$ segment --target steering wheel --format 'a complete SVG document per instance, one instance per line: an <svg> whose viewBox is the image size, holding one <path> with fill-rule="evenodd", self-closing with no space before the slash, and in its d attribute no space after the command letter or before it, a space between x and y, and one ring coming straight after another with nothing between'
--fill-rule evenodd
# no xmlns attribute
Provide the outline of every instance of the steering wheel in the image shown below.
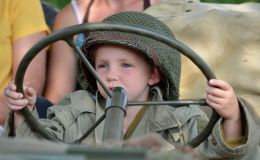
<svg viewBox="0 0 260 160"><path fill-rule="evenodd" d="M116 31L129 32L138 34L146 36L162 42L174 48L187 57L196 65L207 79L208 80L217 78L208 66L195 52L185 45L179 41L175 39L171 39L158 33L135 27L119 24L97 23L84 24L76 25L62 29L44 38L31 48L24 57L19 65L15 79L15 83L17 86L17 91L23 94L23 85L24 75L27 68L30 63L33 59L42 49L51 44L59 40L63 40L67 42L76 52L83 62L93 75L99 82L106 92L107 90L110 97L112 95L96 74L94 69L83 54L80 49L76 47L73 38L74 35L84 32L99 31L107 31L111 30ZM219 115L213 110L209 121L205 128L194 138L186 144L192 147L196 147L210 135L215 124L219 120ZM37 132L42 136L48 140L61 141L54 136L41 126L39 122L35 119L28 109L26 107L21 110L21 112L25 118L25 121ZM205 99L201 99L197 100L181 100L175 101L153 102L145 102L145 104L161 104L173 105L178 106L191 104L206 105ZM96 123L94 126L92 126L84 138L107 116L103 115ZM140 102L128 102L127 106L128 105L135 104L144 104Z"/></svg>

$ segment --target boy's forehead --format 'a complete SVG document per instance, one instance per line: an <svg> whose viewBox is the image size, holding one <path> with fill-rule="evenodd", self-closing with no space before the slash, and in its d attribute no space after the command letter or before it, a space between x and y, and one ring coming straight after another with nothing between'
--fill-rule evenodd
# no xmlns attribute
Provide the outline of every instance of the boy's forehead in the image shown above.
<svg viewBox="0 0 260 160"><path fill-rule="evenodd" d="M146 59L149 57L146 57L144 53L136 49L122 45L114 44L100 44L96 47L95 48L95 55L96 57L98 53L111 54L112 56L116 54L114 53L120 53L122 55L133 55L138 57L142 57Z"/></svg>
<svg viewBox="0 0 260 160"><path fill-rule="evenodd" d="M146 58L143 53L135 49L128 47L120 45L108 44L104 44L104 45L97 47L95 53L95 57L100 57L100 55L106 56L117 57L115 56L119 57L140 58Z"/></svg>

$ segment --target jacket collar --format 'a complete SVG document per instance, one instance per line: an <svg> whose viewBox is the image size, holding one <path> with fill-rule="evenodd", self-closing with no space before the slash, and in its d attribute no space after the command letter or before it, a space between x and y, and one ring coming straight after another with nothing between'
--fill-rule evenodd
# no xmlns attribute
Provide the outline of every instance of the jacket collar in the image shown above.
<svg viewBox="0 0 260 160"><path fill-rule="evenodd" d="M150 129L157 132L163 130L165 130L171 128L180 127L182 126L193 117L195 116L199 116L205 114L200 109L194 106L188 106L176 107L168 105L153 105L148 107L148 118L150 122ZM163 101L162 97L162 93L159 87L153 87L152 90L152 100L155 101Z"/></svg>

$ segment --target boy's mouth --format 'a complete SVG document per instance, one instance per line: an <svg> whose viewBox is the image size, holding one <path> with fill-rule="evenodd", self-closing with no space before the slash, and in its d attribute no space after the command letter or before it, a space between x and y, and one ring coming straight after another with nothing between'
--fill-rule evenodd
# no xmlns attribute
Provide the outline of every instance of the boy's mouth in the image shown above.
<svg viewBox="0 0 260 160"><path fill-rule="evenodd" d="M110 85L112 86L108 86L108 87L111 92L114 88L119 87L121 86Z"/></svg>

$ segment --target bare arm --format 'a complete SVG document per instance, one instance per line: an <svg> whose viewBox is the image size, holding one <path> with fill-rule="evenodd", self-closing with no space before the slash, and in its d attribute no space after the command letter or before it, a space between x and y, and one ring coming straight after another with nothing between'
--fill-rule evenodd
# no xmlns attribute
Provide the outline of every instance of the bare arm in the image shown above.
<svg viewBox="0 0 260 160"><path fill-rule="evenodd" d="M48 71L46 87L45 89L44 96L53 103L55 104L59 102L61 98L65 96L67 94L75 90L76 82L76 59L73 53L73 51L68 45L63 42L60 41L53 44L51 51L50 58L48 64Z"/></svg>
<svg viewBox="0 0 260 160"><path fill-rule="evenodd" d="M46 60L46 49L41 51L31 63L27 69L26 72L24 81L26 85L33 87L36 91L38 95L42 95L44 85L45 81ZM14 41L12 49L13 49L13 59L12 74L14 80L16 73L16 72L20 62L28 50L37 42L41 39L46 36L46 32L39 32L19 39L15 41ZM6 119L9 112L9 110L6 106L7 103L3 95L1 96L0 97L0 125L4 124Z"/></svg>
<svg viewBox="0 0 260 160"><path fill-rule="evenodd" d="M63 97L67 94L75 90L76 82L76 58L72 49L66 42L62 41L58 41L52 45L51 50L48 61L48 71L46 87L45 89L44 96L53 103L57 104L60 100ZM54 21L53 31L56 31L60 29L71 25L76 24L75 17L74 19L73 14L71 11L71 7L67 5L57 16L55 22Z"/></svg>
<svg viewBox="0 0 260 160"><path fill-rule="evenodd" d="M27 85L35 89L37 94L38 95L42 95L43 90L45 81L46 63L46 49L44 49L33 59L31 63L28 67L25 74L25 80L24 78L25 85ZM13 43L13 67L12 74L14 80L16 73L16 72L18 68L19 64L26 53L33 45L41 39L46 36L46 32L39 32L33 34L29 36L24 37L17 40Z"/></svg>

